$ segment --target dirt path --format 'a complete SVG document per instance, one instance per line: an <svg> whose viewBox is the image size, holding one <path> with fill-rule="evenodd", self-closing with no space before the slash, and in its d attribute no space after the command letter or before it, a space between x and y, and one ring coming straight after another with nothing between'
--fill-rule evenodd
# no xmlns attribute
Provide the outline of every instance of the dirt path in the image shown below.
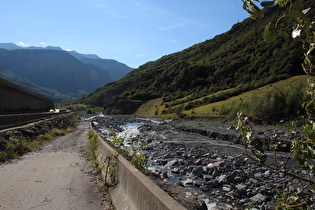
<svg viewBox="0 0 315 210"><path fill-rule="evenodd" d="M42 150L25 155L22 160L13 161L13 163L0 165L0 210L9 209L102 209L106 209L98 197L97 186L94 177L90 175L91 169L89 165L92 164L85 159L83 152L89 143L87 133L89 129L89 122L81 122L73 133L57 138L45 146Z"/></svg>

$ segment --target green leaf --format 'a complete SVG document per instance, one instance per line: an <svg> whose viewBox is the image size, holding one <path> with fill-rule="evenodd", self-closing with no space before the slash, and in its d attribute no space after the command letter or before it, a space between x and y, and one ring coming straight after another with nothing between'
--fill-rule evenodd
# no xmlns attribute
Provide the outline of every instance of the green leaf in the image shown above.
<svg viewBox="0 0 315 210"><path fill-rule="evenodd" d="M280 31L279 35L280 33L280 37L281 36L285 38L289 37L288 33L284 31Z"/></svg>
<svg viewBox="0 0 315 210"><path fill-rule="evenodd" d="M288 0L278 0L278 2L276 3L278 3L280 7L284 7L288 2Z"/></svg>
<svg viewBox="0 0 315 210"><path fill-rule="evenodd" d="M261 4L261 6L266 8L267 6L267 8L276 6L277 5L277 1L262 1Z"/></svg>
<svg viewBox="0 0 315 210"><path fill-rule="evenodd" d="M289 12L285 13L286 16L291 17L297 19L301 18L305 15L300 11L296 10L290 10Z"/></svg>
<svg viewBox="0 0 315 210"><path fill-rule="evenodd" d="M306 130L306 132L308 136L310 139L314 139L315 137L315 135L313 131L311 130Z"/></svg>
<svg viewBox="0 0 315 210"><path fill-rule="evenodd" d="M251 1L245 1L245 3L243 5L243 9L247 11L250 14L257 18L262 18L264 15L261 9L255 4Z"/></svg>
<svg viewBox="0 0 315 210"><path fill-rule="evenodd" d="M275 36L271 34L270 29L270 24L266 25L264 32L264 40L268 42L274 42L276 41L276 37Z"/></svg>

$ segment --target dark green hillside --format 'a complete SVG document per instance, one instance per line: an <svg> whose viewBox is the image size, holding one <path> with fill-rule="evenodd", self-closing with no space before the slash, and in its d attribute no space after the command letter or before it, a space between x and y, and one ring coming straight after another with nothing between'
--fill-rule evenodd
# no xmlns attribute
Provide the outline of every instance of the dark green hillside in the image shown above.
<svg viewBox="0 0 315 210"><path fill-rule="evenodd" d="M165 56L154 62L146 63L130 73L120 80L106 85L87 95L80 98L76 102L96 105L100 106L121 108L120 104L124 104L128 101L143 102L150 99L162 97L164 101L172 101L189 95L191 100L222 90L234 87L241 91L245 91L259 87L280 80L304 73L301 67L303 56L301 44L280 37L275 43L268 43L263 40L263 35L264 27L259 23L249 18L235 25L227 32L217 36L210 40L195 45L180 52ZM304 9L310 7L315 8L315 2L311 0L304 1L300 0L296 2L297 9ZM279 23L288 26L287 30L288 34L292 30L290 20L284 20ZM266 23L270 21L272 17L267 12L265 19ZM314 11L309 14L314 16Z"/></svg>

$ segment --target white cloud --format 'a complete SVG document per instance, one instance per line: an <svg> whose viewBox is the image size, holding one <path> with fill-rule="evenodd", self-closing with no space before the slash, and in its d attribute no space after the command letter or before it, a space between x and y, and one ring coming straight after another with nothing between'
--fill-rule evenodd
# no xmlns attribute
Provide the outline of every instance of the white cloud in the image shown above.
<svg viewBox="0 0 315 210"><path fill-rule="evenodd" d="M47 46L47 43L43 42L40 42L41 45L43 45Z"/></svg>
<svg viewBox="0 0 315 210"><path fill-rule="evenodd" d="M143 54L138 54L137 57L143 57Z"/></svg>
<svg viewBox="0 0 315 210"><path fill-rule="evenodd" d="M66 51L72 51L74 50L68 49L63 49Z"/></svg>
<svg viewBox="0 0 315 210"><path fill-rule="evenodd" d="M19 42L18 45L22 46L26 46L26 44L22 42Z"/></svg>

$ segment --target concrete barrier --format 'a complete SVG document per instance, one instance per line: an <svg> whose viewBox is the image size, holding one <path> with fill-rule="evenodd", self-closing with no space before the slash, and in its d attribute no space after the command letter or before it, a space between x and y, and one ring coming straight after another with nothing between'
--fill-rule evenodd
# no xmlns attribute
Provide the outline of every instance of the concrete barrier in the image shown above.
<svg viewBox="0 0 315 210"><path fill-rule="evenodd" d="M116 183L113 188L111 186L109 190L112 201L116 209L133 210L182 210L186 209L171 197L154 183L146 176L129 163L126 159L119 155L118 157L116 169ZM115 154L115 150L105 142L105 140L93 130L98 137L98 143L99 147L98 154L98 160L101 161L105 158L114 154ZM101 170L104 178L105 169Z"/></svg>

